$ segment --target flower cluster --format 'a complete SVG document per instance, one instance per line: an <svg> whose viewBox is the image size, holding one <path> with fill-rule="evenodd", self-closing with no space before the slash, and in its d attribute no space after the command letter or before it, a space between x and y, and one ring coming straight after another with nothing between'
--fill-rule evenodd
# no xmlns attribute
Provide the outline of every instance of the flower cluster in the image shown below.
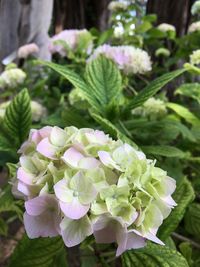
<svg viewBox="0 0 200 267"><path fill-rule="evenodd" d="M71 51L75 52L79 50L88 54L89 53L91 52L93 45L92 36L88 30L84 29L82 30L65 30L56 35L51 38L50 42L49 49L51 53L58 53L63 57L67 55L69 51Z"/></svg>
<svg viewBox="0 0 200 267"><path fill-rule="evenodd" d="M41 120L41 119L47 115L47 109L39 103L36 101L31 101L32 120L35 122L37 122ZM11 101L7 101L0 104L0 117L2 117L3 118L5 114L6 110L6 109L9 105Z"/></svg>
<svg viewBox="0 0 200 267"><path fill-rule="evenodd" d="M151 61L150 57L147 52L139 48L136 48L132 46L112 46L105 44L103 45L98 47L91 56L88 60L88 62L96 58L97 56L102 54L111 59L118 65L119 69L123 70L126 74L134 73L135 74L140 73L138 74L143 74L152 70Z"/></svg>
<svg viewBox="0 0 200 267"><path fill-rule="evenodd" d="M194 3L192 6L191 11L192 15L195 15L200 13L200 1L199 0L195 2Z"/></svg>
<svg viewBox="0 0 200 267"><path fill-rule="evenodd" d="M77 109L86 109L88 108L88 104L87 100L86 100L84 95L80 89L76 88L72 89L68 96L69 102L72 106L76 106Z"/></svg>
<svg viewBox="0 0 200 267"><path fill-rule="evenodd" d="M193 23L189 26L188 31L190 33L196 32L200 31L200 21L198 21Z"/></svg>
<svg viewBox="0 0 200 267"><path fill-rule="evenodd" d="M11 66L11 68L8 64L8 66L5 70L0 76L0 88L4 88L2 89L9 88L14 88L19 85L23 83L26 77L26 73L20 69L16 67L14 63L14 66Z"/></svg>
<svg viewBox="0 0 200 267"><path fill-rule="evenodd" d="M113 140L102 131L84 128L80 129L73 127L68 127L64 129L47 126L39 130L31 130L29 138L21 147L19 151L21 155L17 174L17 179L13 189L14 194L25 196L25 207L24 222L27 235L32 238L61 235L67 247L74 246L82 242L87 236L94 235L96 242L101 243L110 243L114 242L118 243L117 256L129 249L143 247L147 238L162 245L164 243L155 236L159 227L176 204L171 196L175 189L175 181L167 175L165 171L155 166L155 161L147 159L144 153L138 151L128 144Z"/></svg>
<svg viewBox="0 0 200 267"><path fill-rule="evenodd" d="M112 11L113 12L119 11L122 10L122 11L127 9L128 5L129 5L128 2L125 1L121 2L117 1L113 1L108 5L108 9Z"/></svg>
<svg viewBox="0 0 200 267"><path fill-rule="evenodd" d="M29 43L31 44L27 44L22 46L18 49L18 57L21 58L26 58L30 55L37 54L39 51L39 47L34 43Z"/></svg>
<svg viewBox="0 0 200 267"><path fill-rule="evenodd" d="M166 107L165 102L159 99L155 99L154 97L150 98L143 104L143 106L137 108L131 111L133 115L138 115L144 117L148 117L151 119L160 118L166 115L167 111Z"/></svg>
<svg viewBox="0 0 200 267"><path fill-rule="evenodd" d="M160 31L164 32L168 32L171 31L176 32L176 29L173 25L165 23L163 23L157 26L157 27Z"/></svg>
<svg viewBox="0 0 200 267"><path fill-rule="evenodd" d="M157 57L161 57L159 56L164 57L169 57L170 55L170 51L168 49L161 47L162 48L158 48L155 52L155 56Z"/></svg>
<svg viewBox="0 0 200 267"><path fill-rule="evenodd" d="M190 63L193 65L199 65L200 63L200 49L193 51L191 55L190 56Z"/></svg>

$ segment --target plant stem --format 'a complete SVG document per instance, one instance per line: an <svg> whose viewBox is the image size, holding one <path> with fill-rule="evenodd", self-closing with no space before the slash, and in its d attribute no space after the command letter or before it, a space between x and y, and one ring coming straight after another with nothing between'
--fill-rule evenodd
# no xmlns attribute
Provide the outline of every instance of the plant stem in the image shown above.
<svg viewBox="0 0 200 267"><path fill-rule="evenodd" d="M179 240L188 242L194 247L200 249L200 244L196 242L191 239L181 235L177 233L173 232L172 235L173 237Z"/></svg>

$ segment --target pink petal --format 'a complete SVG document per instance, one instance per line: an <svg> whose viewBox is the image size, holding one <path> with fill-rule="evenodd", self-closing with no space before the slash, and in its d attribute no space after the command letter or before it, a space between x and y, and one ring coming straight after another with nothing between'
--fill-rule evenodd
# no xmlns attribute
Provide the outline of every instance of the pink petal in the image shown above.
<svg viewBox="0 0 200 267"><path fill-rule="evenodd" d="M99 151L98 154L100 161L106 166L107 166L111 168L115 168L119 170L120 170L120 168L116 163L111 157L109 153L105 151Z"/></svg>
<svg viewBox="0 0 200 267"><path fill-rule="evenodd" d="M84 156L77 150L73 147L72 147L68 149L64 154L62 158L64 162L70 166L70 167L74 167L74 168L78 167L78 163Z"/></svg>
<svg viewBox="0 0 200 267"><path fill-rule="evenodd" d="M17 171L17 179L18 179L24 183L30 185L34 184L32 183L34 182L32 182L35 176L33 174L26 172L21 166Z"/></svg>
<svg viewBox="0 0 200 267"><path fill-rule="evenodd" d="M116 241L116 237L119 226L119 222L114 220L110 216L106 215L101 215L103 216L99 216L99 217L93 224L93 232L95 239L97 243L111 243Z"/></svg>
<svg viewBox="0 0 200 267"><path fill-rule="evenodd" d="M46 198L42 196L37 196L39 197L36 197L25 202L25 208L27 213L32 216L37 216L44 212L47 208L47 203Z"/></svg>
<svg viewBox="0 0 200 267"><path fill-rule="evenodd" d="M59 225L60 221L59 217L56 217L54 213L46 212L42 213L42 215L38 216L32 216L25 212L24 215L24 223L26 232L29 238L48 237L53 237L59 235Z"/></svg>
<svg viewBox="0 0 200 267"><path fill-rule="evenodd" d="M42 128L39 130L39 133L41 137L41 139L43 139L50 136L51 132L53 128L54 127L46 126Z"/></svg>
<svg viewBox="0 0 200 267"><path fill-rule="evenodd" d="M73 201L69 203L64 202L60 201L60 207L63 213L69 218L77 220L78 219L82 218L88 211L90 207L90 205L83 205L79 202L77 198L73 198Z"/></svg>
<svg viewBox="0 0 200 267"><path fill-rule="evenodd" d="M20 181L19 181L17 185L17 190L26 196L33 197L37 195L40 189L39 186L35 185L28 185Z"/></svg>
<svg viewBox="0 0 200 267"><path fill-rule="evenodd" d="M121 254L127 250L132 249L137 249L145 246L146 243L144 238L135 234L132 230L128 231L126 229L122 229L124 230L119 231L117 236L117 240L118 246L116 254L117 257L121 255Z"/></svg>
<svg viewBox="0 0 200 267"><path fill-rule="evenodd" d="M54 160L57 159L56 154L56 153L58 149L58 148L53 145L50 143L48 138L44 138L37 146L36 150L41 154L47 157L47 158L54 159Z"/></svg>
<svg viewBox="0 0 200 267"><path fill-rule="evenodd" d="M172 207L175 206L177 206L177 204L170 195L169 196L163 197L160 198L166 203L164 204L166 204Z"/></svg>
<svg viewBox="0 0 200 267"><path fill-rule="evenodd" d="M88 170L86 169L92 169L96 168L100 165L100 161L92 157L86 157L84 158L83 158L79 161L78 166L80 168Z"/></svg>
<svg viewBox="0 0 200 267"><path fill-rule="evenodd" d="M161 245L165 245L162 241L153 234L149 232L150 233L145 234L145 237L150 240Z"/></svg>

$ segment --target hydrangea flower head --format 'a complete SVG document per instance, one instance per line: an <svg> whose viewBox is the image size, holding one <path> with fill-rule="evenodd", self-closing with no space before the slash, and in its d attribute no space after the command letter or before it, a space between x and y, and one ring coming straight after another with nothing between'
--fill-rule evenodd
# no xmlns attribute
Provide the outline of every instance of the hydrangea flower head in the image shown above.
<svg viewBox="0 0 200 267"><path fill-rule="evenodd" d="M199 32L200 30L200 21L198 21L193 23L189 26L188 30L188 33Z"/></svg>
<svg viewBox="0 0 200 267"><path fill-rule="evenodd" d="M39 51L39 47L34 43L29 43L31 44L27 44L22 46L18 49L18 57L21 58L26 58L30 55L37 54Z"/></svg>
<svg viewBox="0 0 200 267"><path fill-rule="evenodd" d="M112 11L113 12L119 11L122 10L122 11L127 9L128 5L129 5L128 2L124 1L123 2L115 1L111 1L108 6L108 9Z"/></svg>
<svg viewBox="0 0 200 267"><path fill-rule="evenodd" d="M2 89L9 88L14 88L23 83L26 77L26 73L20 69L16 67L13 67L9 68L9 64L6 69L0 76L0 88L4 88Z"/></svg>
<svg viewBox="0 0 200 267"><path fill-rule="evenodd" d="M196 0L192 6L191 11L192 15L195 15L200 13L200 1L198 0L197 2Z"/></svg>
<svg viewBox="0 0 200 267"><path fill-rule="evenodd" d="M116 254L118 256L128 249L144 247L147 239L160 244L164 243L155 236L160 226L176 204L171 196L175 189L175 180L167 176L165 171L155 166L155 161L147 159L144 153L119 140L115 141L103 132L87 128L79 129L71 126L64 129L47 126L39 130L32 130L28 139L22 146L20 150L21 155L17 175L17 189L24 196L25 204L24 224L27 234L31 238L61 235L67 247L78 245L88 236L93 234L97 243L109 243L116 242L118 246Z"/></svg>
<svg viewBox="0 0 200 267"><path fill-rule="evenodd" d="M164 32L168 32L171 31L176 32L176 28L172 25L167 23L163 23L157 26L157 27L160 31Z"/></svg>
<svg viewBox="0 0 200 267"><path fill-rule="evenodd" d="M112 46L105 44L103 45L98 47L90 57L88 60L88 62L94 59L99 55L101 55L101 54L114 61L120 69L124 71L124 73L128 74L132 73L136 74L138 73L143 74L150 71L152 67L150 58L147 52L139 48L136 48L132 46Z"/></svg>
<svg viewBox="0 0 200 267"><path fill-rule="evenodd" d="M190 63L193 65L199 65L200 63L200 49L193 51L191 55L190 56Z"/></svg>
<svg viewBox="0 0 200 267"><path fill-rule="evenodd" d="M153 98L149 98L141 107L135 108L136 109L132 110L132 114L137 115L144 117L148 117L151 119L160 118L167 114L167 110L165 102L159 99L152 97Z"/></svg>
<svg viewBox="0 0 200 267"><path fill-rule="evenodd" d="M86 53L90 53L91 50L93 46L92 36L89 31L85 29L81 30L76 30L70 29L72 30L65 30L57 34L51 38L50 42L49 49L51 53L59 53L62 57L66 56L67 52L68 49L74 51L72 52L76 52L79 48ZM63 43L60 42L65 42Z"/></svg>

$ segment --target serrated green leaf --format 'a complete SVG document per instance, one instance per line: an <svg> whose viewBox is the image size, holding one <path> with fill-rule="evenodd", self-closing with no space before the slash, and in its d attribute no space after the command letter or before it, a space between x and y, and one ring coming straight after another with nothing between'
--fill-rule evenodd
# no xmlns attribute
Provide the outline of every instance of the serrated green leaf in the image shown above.
<svg viewBox="0 0 200 267"><path fill-rule="evenodd" d="M200 237L200 204L196 203L194 203L189 206L185 216L185 229L186 229L188 233L195 235L197 238Z"/></svg>
<svg viewBox="0 0 200 267"><path fill-rule="evenodd" d="M42 64L49 67L61 75L69 81L71 82L74 87L80 89L86 99L93 108L98 111L101 110L101 105L100 107L99 103L92 92L91 88L89 86L80 75L77 74L73 71L69 69L65 66L62 66L54 63L48 62L46 62L38 61Z"/></svg>
<svg viewBox="0 0 200 267"><path fill-rule="evenodd" d="M200 119L196 117L193 113L188 110L187 108L175 103L167 103L167 107L171 109L182 118L189 123L190 123L195 126L197 125L200 126Z"/></svg>
<svg viewBox="0 0 200 267"><path fill-rule="evenodd" d="M166 246L162 246L154 244L148 244L147 246L141 249L134 250L130 251L127 252L122 255L122 267L178 267L189 267L187 262L183 256L178 252L175 250L173 250Z"/></svg>
<svg viewBox="0 0 200 267"><path fill-rule="evenodd" d="M175 147L165 145L155 146L151 145L153 146L142 146L141 148L145 153L149 154L162 156L167 157L173 157L184 158L187 154L181 150Z"/></svg>
<svg viewBox="0 0 200 267"><path fill-rule="evenodd" d="M164 221L159 230L159 234L158 234L161 239L164 240L175 230L180 222L183 218L187 207L193 201L194 197L195 197L193 188L189 181L185 178L184 178L177 187L175 192L173 195L173 199L176 201L177 205L172 211L168 218L164 220Z"/></svg>
<svg viewBox="0 0 200 267"><path fill-rule="evenodd" d="M140 106L151 97L156 94L159 90L171 81L180 75L185 72L185 69L180 69L182 70L178 70L165 74L158 78L153 81L149 84L141 91L135 96L133 100L129 102L125 109L127 110L131 110L132 109Z"/></svg>
<svg viewBox="0 0 200 267"><path fill-rule="evenodd" d="M53 262L56 255L60 253L63 247L63 242L61 238L60 237L52 238L45 238L29 239L25 234L23 238L20 242L19 242L12 255L10 261L9 267L51 267Z"/></svg>
<svg viewBox="0 0 200 267"><path fill-rule="evenodd" d="M117 105L117 101L122 90L122 82L121 75L118 68L117 67L112 61L101 55L94 60L87 64L85 77L87 82L90 86L92 90L91 94L95 94L94 95L99 102L102 107L102 109L105 109L110 106L114 104Z"/></svg>
<svg viewBox="0 0 200 267"><path fill-rule="evenodd" d="M7 130L7 134L9 134L13 139L16 138L16 145L17 147L27 138L30 128L32 120L31 110L30 99L27 89L24 89L16 96L7 108L6 111L4 119L4 123L5 127Z"/></svg>

